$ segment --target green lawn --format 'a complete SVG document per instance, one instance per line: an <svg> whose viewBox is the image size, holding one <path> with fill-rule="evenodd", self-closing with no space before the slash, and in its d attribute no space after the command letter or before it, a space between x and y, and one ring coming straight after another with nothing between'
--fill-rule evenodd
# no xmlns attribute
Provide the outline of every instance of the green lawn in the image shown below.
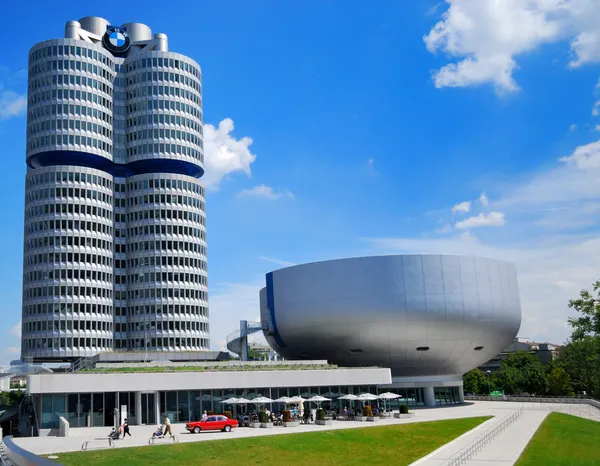
<svg viewBox="0 0 600 466"><path fill-rule="evenodd" d="M593 421L561 413L550 413L540 426L516 464L516 466L583 466L600 465L600 422Z"/></svg>
<svg viewBox="0 0 600 466"><path fill-rule="evenodd" d="M384 465L408 465L483 422L490 417L478 417L455 420L416 423L388 426L334 430L320 432L233 439L225 441L208 441L145 447L129 448L58 454L57 462L66 466L73 465L187 465L201 463L213 466L228 466L237 462L241 464L350 465L379 464Z"/></svg>
<svg viewBox="0 0 600 466"><path fill-rule="evenodd" d="M206 366L161 366L139 367L110 367L83 369L78 373L130 373L145 372L152 373L185 372L210 372L233 371L237 372L242 371L265 371L288 370L328 370L339 369L339 367L334 365L242 365L224 365Z"/></svg>

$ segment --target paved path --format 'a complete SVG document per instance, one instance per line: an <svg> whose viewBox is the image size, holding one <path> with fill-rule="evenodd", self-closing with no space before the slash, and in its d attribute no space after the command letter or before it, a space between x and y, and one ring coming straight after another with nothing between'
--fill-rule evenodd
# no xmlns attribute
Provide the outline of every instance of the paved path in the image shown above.
<svg viewBox="0 0 600 466"><path fill-rule="evenodd" d="M525 439L525 431L534 433L537 428L533 426L538 418L538 425L551 409L585 417L600 420L600 411L587 405L545 405L526 403L477 401L464 405L415 410L415 417L407 419L387 419L372 423L348 421L334 421L332 426L303 425L293 428L275 427L267 429L238 428L229 433L215 432L203 432L199 434L189 434L184 429L184 424L173 424L173 431L178 435L180 443L213 440L221 440L268 435L278 435L291 433L314 432L329 430L378 426L481 416L494 416L494 418L456 440L437 450L434 454L419 461L431 459L435 454L438 461L431 463L418 463L425 466L442 464L439 460L443 454L447 459L455 452L468 445L494 423L523 406L526 414L522 417L523 424L522 428L516 424L511 427L517 431L524 430L520 435ZM75 451L80 451L82 443L95 437L106 436L111 429L104 427L93 428L70 428L70 437L39 437L14 439L18 445L38 455ZM131 426L132 438L116 441L116 447L121 448L146 445L156 426ZM157 440L155 446L173 444L170 440ZM494 464L486 461L485 465L490 466ZM507 465L512 463L503 462L498 464ZM500 441L502 435L495 440ZM491 444L486 448L492 448Z"/></svg>
<svg viewBox="0 0 600 466"><path fill-rule="evenodd" d="M462 464L468 466L509 466L515 463L542 422L548 414L548 411L528 410L523 412L522 417L512 424L469 460ZM413 464L420 466L438 466L445 465L452 456L471 445L482 435L503 419L516 411L512 411L504 416L499 416L485 423Z"/></svg>

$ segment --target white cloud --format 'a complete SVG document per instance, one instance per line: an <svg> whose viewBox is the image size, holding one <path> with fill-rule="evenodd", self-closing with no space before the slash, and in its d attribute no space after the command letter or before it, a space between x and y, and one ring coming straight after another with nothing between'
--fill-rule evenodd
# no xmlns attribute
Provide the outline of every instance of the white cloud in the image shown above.
<svg viewBox="0 0 600 466"><path fill-rule="evenodd" d="M22 324L20 320L18 323L13 326L10 330L10 333L14 336L18 338L21 338L22 328Z"/></svg>
<svg viewBox="0 0 600 466"><path fill-rule="evenodd" d="M372 158L371 158L369 159L368 160L368 164L369 166L373 166L374 165L374 161L376 161Z"/></svg>
<svg viewBox="0 0 600 466"><path fill-rule="evenodd" d="M237 172L244 172L249 178L251 175L251 170L250 165L256 160L256 155L251 152L250 147L253 141L248 137L244 137L237 139L231 135L234 129L234 122L229 117L220 122L217 128L210 124L204 125L204 144L205 166L205 174L202 179L206 188L217 189L223 178L232 173Z"/></svg>
<svg viewBox="0 0 600 466"><path fill-rule="evenodd" d="M6 67L0 66L0 120L7 120L11 118L20 116L24 114L26 110L27 102L26 94L22 94L14 91L13 89L20 87L22 82L26 79L27 73L25 69L14 72L10 69Z"/></svg>
<svg viewBox="0 0 600 466"><path fill-rule="evenodd" d="M569 131L572 132L576 130L577 128L577 124L571 124L569 128Z"/></svg>
<svg viewBox="0 0 600 466"><path fill-rule="evenodd" d="M600 100L597 100L594 104L592 111L592 115L595 116L596 116L600 115Z"/></svg>
<svg viewBox="0 0 600 466"><path fill-rule="evenodd" d="M434 73L435 87L463 87L487 83L491 83L501 92L518 90L518 86L513 77L513 73L518 67L514 57L533 50L542 45L564 40L571 40L571 67L600 60L600 24L597 20L599 6L595 0L446 0L449 6L443 17L424 38L428 50L433 53L440 51L457 58L456 62L447 64Z"/></svg>
<svg viewBox="0 0 600 466"><path fill-rule="evenodd" d="M486 194L485 192L482 192L478 200L481 206L485 207L489 205L489 199Z"/></svg>
<svg viewBox="0 0 600 466"><path fill-rule="evenodd" d="M463 213L467 213L470 211L471 207L471 201L466 201L461 203L457 204L452 207L452 213L456 213L458 212Z"/></svg>
<svg viewBox="0 0 600 466"><path fill-rule="evenodd" d="M600 140L583 146L578 146L570 156L560 158L559 160L567 163L574 164L581 169L596 169L600 168Z"/></svg>
<svg viewBox="0 0 600 466"><path fill-rule="evenodd" d="M297 265L296 263L280 260L281 259L272 258L264 256L259 256L259 259L279 265L286 267Z"/></svg>
<svg viewBox="0 0 600 466"><path fill-rule="evenodd" d="M12 91L2 90L0 88L0 120L7 120L11 118L20 116L25 113L27 102L26 96Z"/></svg>
<svg viewBox="0 0 600 466"><path fill-rule="evenodd" d="M506 225L505 217L504 213L498 212L490 212L489 214L485 214L481 213L476 216L470 217L462 221L456 222L455 227L457 229L463 229L483 227L497 227Z"/></svg>
<svg viewBox="0 0 600 466"><path fill-rule="evenodd" d="M265 185L258 185L250 189L244 190L239 193L239 196L246 197L262 198L266 199L273 200L279 199L283 197L294 198L294 194L287 190L278 192L276 192L272 187Z"/></svg>

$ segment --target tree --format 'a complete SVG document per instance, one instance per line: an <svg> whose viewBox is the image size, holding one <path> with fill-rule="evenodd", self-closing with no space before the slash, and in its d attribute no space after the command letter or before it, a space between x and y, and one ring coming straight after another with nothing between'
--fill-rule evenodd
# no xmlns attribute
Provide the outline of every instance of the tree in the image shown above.
<svg viewBox="0 0 600 466"><path fill-rule="evenodd" d="M585 393L596 397L600 397L600 338L588 336L580 340L570 342L565 347L557 361L564 369L571 379L572 387L576 393Z"/></svg>
<svg viewBox="0 0 600 466"><path fill-rule="evenodd" d="M569 319L569 323L573 329L571 337L573 341L579 341L588 336L600 338L600 280L592 284L594 295L584 288L580 293L580 299L570 300L568 306L576 310L581 316Z"/></svg>
<svg viewBox="0 0 600 466"><path fill-rule="evenodd" d="M497 386L501 386L506 394L518 394L522 392L523 378L522 372L518 368L510 366L505 366L503 365L498 373L495 374L495 378Z"/></svg>
<svg viewBox="0 0 600 466"><path fill-rule="evenodd" d="M463 377L463 388L465 393L469 393L478 394L487 392L487 384L485 376L479 369L476 368L466 373Z"/></svg>
<svg viewBox="0 0 600 466"><path fill-rule="evenodd" d="M570 376L563 367L557 364L551 365L551 367L547 377L548 383L548 394L556 396L573 396L574 394Z"/></svg>
<svg viewBox="0 0 600 466"><path fill-rule="evenodd" d="M584 392L590 395L600 397L600 280L592 284L592 291L582 290L578 299L570 300L568 306L578 312L579 316L568 319L572 329L571 341L566 346L559 360L572 381L573 389L578 393Z"/></svg>
<svg viewBox="0 0 600 466"><path fill-rule="evenodd" d="M534 394L542 394L546 393L547 387L546 371L539 359L534 355L525 351L517 351L509 355L502 363L501 368L498 374L498 378L506 393L512 394L516 394L524 392Z"/></svg>

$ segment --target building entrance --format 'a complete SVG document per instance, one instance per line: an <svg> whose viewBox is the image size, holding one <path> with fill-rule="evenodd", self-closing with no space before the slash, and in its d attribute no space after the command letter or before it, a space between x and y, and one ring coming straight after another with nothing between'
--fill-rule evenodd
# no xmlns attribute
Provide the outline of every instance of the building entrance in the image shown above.
<svg viewBox="0 0 600 466"><path fill-rule="evenodd" d="M141 393L141 424L147 425L156 423L156 397L155 393Z"/></svg>

